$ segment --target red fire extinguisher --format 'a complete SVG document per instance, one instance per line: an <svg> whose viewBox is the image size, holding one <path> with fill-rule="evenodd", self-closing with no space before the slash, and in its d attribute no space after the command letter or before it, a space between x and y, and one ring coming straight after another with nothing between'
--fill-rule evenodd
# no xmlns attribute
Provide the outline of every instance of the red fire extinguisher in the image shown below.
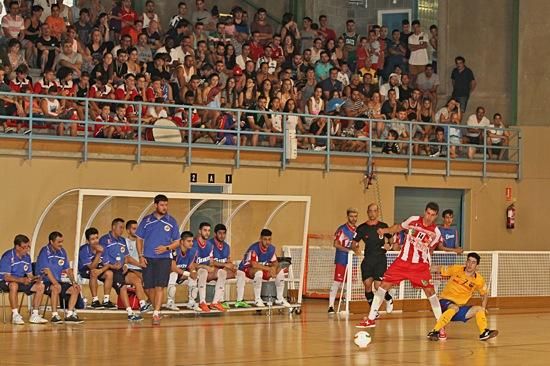
<svg viewBox="0 0 550 366"><path fill-rule="evenodd" d="M508 206L506 210L506 228L509 229L513 229L515 228L516 210L514 204L512 204Z"/></svg>

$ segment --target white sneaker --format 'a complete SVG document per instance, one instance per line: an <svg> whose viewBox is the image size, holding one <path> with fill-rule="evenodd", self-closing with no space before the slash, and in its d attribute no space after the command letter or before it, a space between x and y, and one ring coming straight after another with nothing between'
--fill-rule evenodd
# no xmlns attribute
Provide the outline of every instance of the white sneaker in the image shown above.
<svg viewBox="0 0 550 366"><path fill-rule="evenodd" d="M265 308L266 306L262 300L263 299L256 299L254 305L259 308Z"/></svg>
<svg viewBox="0 0 550 366"><path fill-rule="evenodd" d="M276 306L283 306L287 308L291 308L292 306L286 299L282 299L280 300L276 300L275 303Z"/></svg>
<svg viewBox="0 0 550 366"><path fill-rule="evenodd" d="M30 323L35 324L43 324L48 323L48 320L45 319L38 314L32 314L29 320Z"/></svg>
<svg viewBox="0 0 550 366"><path fill-rule="evenodd" d="M392 300L388 300L384 301L386 302L386 313L389 314L393 312L393 299Z"/></svg>
<svg viewBox="0 0 550 366"><path fill-rule="evenodd" d="M199 306L198 305L195 301L189 301L188 303L184 304L184 307L188 308L190 310L197 310L195 309Z"/></svg>
<svg viewBox="0 0 550 366"><path fill-rule="evenodd" d="M17 325L24 325L25 323L21 315L17 313L18 314L13 314L12 319L12 324Z"/></svg>
<svg viewBox="0 0 550 366"><path fill-rule="evenodd" d="M166 309L174 311L178 311L180 310L178 306L174 305L176 304L172 302L168 302L165 306Z"/></svg>

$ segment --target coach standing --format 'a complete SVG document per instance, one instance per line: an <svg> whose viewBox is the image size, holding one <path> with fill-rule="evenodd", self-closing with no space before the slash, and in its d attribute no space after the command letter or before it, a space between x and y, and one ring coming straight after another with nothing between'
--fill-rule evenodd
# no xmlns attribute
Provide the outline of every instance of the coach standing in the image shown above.
<svg viewBox="0 0 550 366"><path fill-rule="evenodd" d="M147 216L140 222L136 233L137 237L137 248L139 255L140 265L144 266L143 275L144 287L148 293L154 308L153 316L152 325L160 325L160 310L163 298L165 288L167 287L171 270L171 251L178 247L180 235L177 222L173 217L168 214L168 198L164 195L157 195L154 199L155 212Z"/></svg>

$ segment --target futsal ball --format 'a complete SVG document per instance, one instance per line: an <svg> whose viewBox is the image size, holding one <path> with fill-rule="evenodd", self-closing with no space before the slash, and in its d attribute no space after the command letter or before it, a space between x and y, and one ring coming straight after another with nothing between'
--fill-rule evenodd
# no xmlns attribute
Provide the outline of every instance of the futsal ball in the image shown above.
<svg viewBox="0 0 550 366"><path fill-rule="evenodd" d="M371 341L371 337L369 333L365 331L360 331L354 335L354 343L360 348L365 348L369 345Z"/></svg>

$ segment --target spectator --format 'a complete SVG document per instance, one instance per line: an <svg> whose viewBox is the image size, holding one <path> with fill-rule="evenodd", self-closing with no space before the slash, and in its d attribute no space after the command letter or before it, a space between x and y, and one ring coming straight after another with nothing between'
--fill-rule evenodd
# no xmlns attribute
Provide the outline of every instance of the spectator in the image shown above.
<svg viewBox="0 0 550 366"><path fill-rule="evenodd" d="M40 30L42 22L40 20L43 10L41 6L37 5L33 5L31 9L31 16L25 19L24 28L25 26L24 37L22 43L25 53L26 60L28 65L36 65L36 55L37 51L36 46L37 42L40 37Z"/></svg>
<svg viewBox="0 0 550 366"><path fill-rule="evenodd" d="M59 54L57 58L56 63L59 67L64 67L69 68L76 78L80 77L82 67L83 59L80 53L74 51L72 46L72 42L68 40L63 42L63 51Z"/></svg>
<svg viewBox="0 0 550 366"><path fill-rule="evenodd" d="M406 122L407 120L407 116L406 109L402 106L398 106L397 111L396 118L392 119L388 127L398 132L398 139L405 141L409 140L409 126ZM400 143L399 146L401 152L406 153L409 147L407 143Z"/></svg>
<svg viewBox="0 0 550 366"><path fill-rule="evenodd" d="M205 1L203 0L197 0L195 1L196 9L192 14L191 18L191 22L194 24L200 22L204 24L208 24L210 23L211 15L205 8Z"/></svg>
<svg viewBox="0 0 550 366"><path fill-rule="evenodd" d="M370 29L369 34L368 45L369 49L368 51L370 58L370 63L372 68L376 70L381 69L380 64L383 59L383 55L380 43L377 38L376 31Z"/></svg>
<svg viewBox="0 0 550 366"><path fill-rule="evenodd" d="M187 4L184 2L179 2L178 7L178 13L171 18L169 22L169 29L175 29L178 24L183 21L189 23L189 20L187 20L187 10L188 12Z"/></svg>
<svg viewBox="0 0 550 366"><path fill-rule="evenodd" d="M8 42L8 47L7 58L8 62L9 74L8 79L12 79L15 74L15 70L21 65L27 65L26 59L25 59L23 51L21 49L21 45L20 41L16 38L11 38Z"/></svg>
<svg viewBox="0 0 550 366"><path fill-rule="evenodd" d="M472 70L465 65L465 60L463 56L459 56L455 58L455 62L456 68L452 72L451 77L453 88L452 97L456 99L460 103L460 107L463 114L466 110L468 101L471 94L475 89L477 84Z"/></svg>
<svg viewBox="0 0 550 366"><path fill-rule="evenodd" d="M458 157L459 149L462 142L462 130L458 127L454 127L460 125L461 117L459 108L457 112L451 112L450 117L450 121L451 125L448 129L448 133L450 146L449 151L449 156L454 159L454 158ZM454 102L458 105L456 101Z"/></svg>
<svg viewBox="0 0 550 366"><path fill-rule="evenodd" d="M437 106L437 90L440 84L438 75L434 73L434 66L428 63L425 67L424 72L420 73L417 77L416 83L416 87L421 91L424 98L429 98L433 106Z"/></svg>
<svg viewBox="0 0 550 366"><path fill-rule="evenodd" d="M271 25L267 21L267 11L263 8L259 8L256 14L255 19L252 23L250 28L253 36L255 32L258 32L259 36L256 42L258 42L263 46L268 44L271 40L274 33Z"/></svg>
<svg viewBox="0 0 550 366"><path fill-rule="evenodd" d="M345 49L347 52L347 61L350 66L352 70L356 70L357 56L356 50L359 43L359 36L356 32L356 25L354 19L349 19L346 23L346 32L343 33L342 37L344 40L345 45Z"/></svg>
<svg viewBox="0 0 550 366"><path fill-rule="evenodd" d="M45 24L49 25L51 36L59 40L60 40L62 36L66 33L67 29L65 21L60 14L60 6L57 4L52 4L51 7L51 15L46 18Z"/></svg>
<svg viewBox="0 0 550 366"><path fill-rule="evenodd" d="M158 25L159 31L163 29L160 25L159 15L155 12L155 5L153 1L151 0L147 0L145 3L145 10L143 14L143 29L144 29L148 28L151 21L155 21ZM140 30L138 29L138 31L142 31Z"/></svg>
<svg viewBox="0 0 550 366"><path fill-rule="evenodd" d="M447 157L447 150L445 137L445 133L443 127L437 126L435 130L435 137L430 140L429 150L428 152L430 157Z"/></svg>
<svg viewBox="0 0 550 366"><path fill-rule="evenodd" d="M499 113L495 113L493 117L493 121L490 127L492 128L487 131L487 142L490 146L488 150L489 159L494 160L503 160L506 152L506 148L509 144L510 132L502 129L505 128L502 119L502 115Z"/></svg>
<svg viewBox="0 0 550 366"><path fill-rule="evenodd" d="M401 42L400 31L395 28L392 32L392 38L387 43L387 56L385 62L385 66L382 75L386 79L396 66L404 68L406 61L407 47Z"/></svg>
<svg viewBox="0 0 550 366"><path fill-rule="evenodd" d="M334 30L329 28L328 25L328 17L325 15L320 15L319 18L319 26L318 35L326 42L331 39L336 41L336 34Z"/></svg>
<svg viewBox="0 0 550 366"><path fill-rule="evenodd" d="M384 154L400 154L400 147L398 143L397 142L399 135L397 131L392 129L388 131L387 142L385 142L381 152Z"/></svg>
<svg viewBox="0 0 550 366"><path fill-rule="evenodd" d="M420 23L417 19L412 22L413 32L408 38L408 46L410 51L409 64L409 72L412 78L413 86L416 82L416 76L420 73L425 70L425 66L429 61L427 48L428 50L429 41L428 37L422 32Z"/></svg>
<svg viewBox="0 0 550 366"><path fill-rule="evenodd" d="M51 5L55 2L48 0L34 0L33 2L33 6L38 6L42 7L43 11L41 15L40 20L43 24L44 23L47 17L51 15ZM99 0L95 0L98 1L99 3Z"/></svg>
<svg viewBox="0 0 550 366"><path fill-rule="evenodd" d="M55 59L60 52L60 40L50 34L50 26L47 24L42 24L41 29L42 35L37 41L37 57L42 73L47 69L53 68Z"/></svg>
<svg viewBox="0 0 550 366"><path fill-rule="evenodd" d="M250 50L250 58L255 62L263 55L264 51L263 47L261 43L261 36L259 32L257 31L253 31L252 34L252 39L250 43L249 42Z"/></svg>
<svg viewBox="0 0 550 366"><path fill-rule="evenodd" d="M408 41L409 36L412 34L409 20L407 19L403 19L402 22L402 29L400 33L400 40L402 44L407 45L409 44ZM407 53L407 59L409 54L410 53Z"/></svg>
<svg viewBox="0 0 550 366"><path fill-rule="evenodd" d="M80 10L79 17L78 21L74 25L79 39L82 44L87 45L90 43L90 38L93 28L90 18L90 11L85 8Z"/></svg>
<svg viewBox="0 0 550 366"><path fill-rule="evenodd" d="M342 83L338 79L338 72L339 72L338 68L330 68L330 76L319 83L319 84L323 90L324 95L326 99L330 96L332 92L337 91L341 93L343 91L343 87Z"/></svg>
<svg viewBox="0 0 550 366"><path fill-rule="evenodd" d="M285 60L289 60L297 53L295 45L296 41L291 34L287 34L283 39L283 46L282 44L284 58Z"/></svg>
<svg viewBox="0 0 550 366"><path fill-rule="evenodd" d="M320 82L328 78L330 74L330 70L334 67L330 62L330 59L328 54L326 51L322 51L321 54L320 60L316 63L315 68L315 73L317 81Z"/></svg>
<svg viewBox="0 0 550 366"><path fill-rule="evenodd" d="M303 28L301 32L301 48L300 53L303 53L305 49L309 49L313 47L313 41L316 37L318 33L311 28L313 22L311 18L307 16L303 18Z"/></svg>
<svg viewBox="0 0 550 366"><path fill-rule="evenodd" d="M370 59L368 52L368 38L366 37L361 37L360 40L359 44L357 48L356 55L357 59L356 70L360 70L364 68L366 68L367 61L369 58ZM370 64L370 60L369 59L369 64Z"/></svg>
<svg viewBox="0 0 550 366"><path fill-rule="evenodd" d="M280 34L283 41L289 34L293 40L297 42L301 40L301 33L298 28L297 24L292 13L285 13L283 16L281 29Z"/></svg>
<svg viewBox="0 0 550 366"><path fill-rule="evenodd" d="M443 124L447 124L451 122L451 113L456 112L461 120L462 113L461 115L460 106L457 100L452 97L435 115L435 123Z"/></svg>
<svg viewBox="0 0 550 366"><path fill-rule="evenodd" d="M400 93L399 84L399 78L398 74L394 73L393 73L389 75L389 79L388 83L383 84L380 88L380 94L382 98L383 102L388 96L389 89L390 90L394 90L396 94L398 100L400 96L399 91Z"/></svg>
<svg viewBox="0 0 550 366"><path fill-rule="evenodd" d="M42 100L40 105L42 113L45 118L54 119L59 119L56 130L58 136L63 136L66 128L69 128L71 137L77 136L77 132L78 125L75 123L67 122L63 122L63 120L68 120L72 116L74 111L70 109L66 109L64 100L60 103L56 97L58 93L58 86L51 86L48 90L48 95Z"/></svg>
<svg viewBox="0 0 550 366"><path fill-rule="evenodd" d="M466 137L466 142L471 145L487 145L486 136L486 130L478 127L490 127L490 122L485 115L485 108L480 106L476 108L476 113L469 116L466 123L468 127ZM473 146L468 147L468 158L471 159L473 158L477 149Z"/></svg>
<svg viewBox="0 0 550 366"><path fill-rule="evenodd" d="M396 118L397 114L397 110L399 106L399 103L397 99L397 94L395 90L396 89L390 89L387 94L388 98L384 101L381 107L381 112L384 116L388 120Z"/></svg>
<svg viewBox="0 0 550 366"><path fill-rule="evenodd" d="M411 87L410 88L411 78L408 74L403 74L401 77L401 82L399 86L399 97L398 99L402 102L409 100L411 98L413 91Z"/></svg>
<svg viewBox="0 0 550 366"><path fill-rule="evenodd" d="M2 18L1 25L4 36L8 38L14 38L20 40L22 40L24 36L25 26L25 22L23 18L19 15L20 11L20 7L18 1L11 1L9 4L8 13Z"/></svg>

